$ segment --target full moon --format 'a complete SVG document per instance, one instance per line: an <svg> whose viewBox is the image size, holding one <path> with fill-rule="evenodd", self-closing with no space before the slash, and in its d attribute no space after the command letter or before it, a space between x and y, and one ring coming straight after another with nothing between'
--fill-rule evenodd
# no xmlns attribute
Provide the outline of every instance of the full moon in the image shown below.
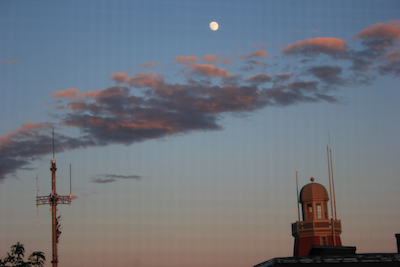
<svg viewBox="0 0 400 267"><path fill-rule="evenodd" d="M216 31L217 30L219 26L218 23L213 21L213 22L210 23L210 29L214 31Z"/></svg>

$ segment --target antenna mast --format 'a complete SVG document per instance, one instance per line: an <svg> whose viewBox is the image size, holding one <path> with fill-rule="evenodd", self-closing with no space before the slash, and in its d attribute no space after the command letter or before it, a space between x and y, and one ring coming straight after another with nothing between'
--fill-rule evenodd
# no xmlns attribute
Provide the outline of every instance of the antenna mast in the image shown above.
<svg viewBox="0 0 400 267"><path fill-rule="evenodd" d="M335 220L337 220L336 204L335 191L334 178L333 171L332 154L331 150L329 150L330 152L331 169L332 182L333 196L334 204Z"/></svg>
<svg viewBox="0 0 400 267"><path fill-rule="evenodd" d="M327 145L327 149L328 165L328 172L329 180L330 196L331 204L331 220L332 234L333 246L337 245L336 244L335 239L335 229L334 225L333 208L332 194L331 179L331 174L330 161L329 152L329 148Z"/></svg>
<svg viewBox="0 0 400 267"><path fill-rule="evenodd" d="M38 172L36 177L37 185L37 194L36 199L38 199L39 188L38 185ZM39 212L38 203L37 206L37 213L36 226L38 226L38 216Z"/></svg>
<svg viewBox="0 0 400 267"><path fill-rule="evenodd" d="M298 173L296 170L296 180L297 196L297 200L298 216L298 220L300 223L300 211L299 204L300 200L299 197L298 182Z"/></svg>
<svg viewBox="0 0 400 267"><path fill-rule="evenodd" d="M52 193L48 196L38 196L38 192L36 199L37 210L39 205L43 205L48 204L51 206L52 216L52 260L51 262L53 267L57 267L58 263L57 243L59 242L59 237L61 233L61 227L60 223L61 219L61 215L57 217L57 204L71 204L72 197L71 192L71 185L70 188L70 195L58 195L56 192L56 162L54 156L54 127L53 129L53 157L50 163L50 170L52 174L51 178L52 186Z"/></svg>

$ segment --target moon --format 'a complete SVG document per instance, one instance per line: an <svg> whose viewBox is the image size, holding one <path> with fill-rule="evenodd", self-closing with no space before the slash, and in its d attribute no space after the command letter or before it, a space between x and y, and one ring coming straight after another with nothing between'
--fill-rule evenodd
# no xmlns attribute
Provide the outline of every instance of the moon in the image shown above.
<svg viewBox="0 0 400 267"><path fill-rule="evenodd" d="M211 25L209 25L211 30L216 31L217 30L219 26L217 22L214 21L209 24Z"/></svg>

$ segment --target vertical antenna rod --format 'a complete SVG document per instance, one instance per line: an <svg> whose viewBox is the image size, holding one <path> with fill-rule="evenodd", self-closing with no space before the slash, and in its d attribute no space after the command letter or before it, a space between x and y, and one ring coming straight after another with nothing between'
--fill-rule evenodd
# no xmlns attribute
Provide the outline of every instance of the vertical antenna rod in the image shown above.
<svg viewBox="0 0 400 267"><path fill-rule="evenodd" d="M332 157L332 153L330 149L330 154L331 168L332 184L333 193L334 207L335 216L335 220L337 220L336 204L335 191L334 181L333 168Z"/></svg>
<svg viewBox="0 0 400 267"><path fill-rule="evenodd" d="M298 174L296 170L296 180L297 196L297 200L298 216L298 220L300 223L300 211L299 204L300 200L299 197L298 182L298 177L297 173Z"/></svg>
<svg viewBox="0 0 400 267"><path fill-rule="evenodd" d="M70 167L70 195L69 193L70 200L72 196L71 191L71 163L69 167Z"/></svg>
<svg viewBox="0 0 400 267"><path fill-rule="evenodd" d="M331 220L332 234L333 246L337 245L336 244L335 239L335 230L334 226L333 209L332 196L331 179L331 170L330 165L329 152L329 148L327 145L327 151L328 163L328 167L329 185L330 190L331 208Z"/></svg>
<svg viewBox="0 0 400 267"><path fill-rule="evenodd" d="M38 215L39 211L38 204L38 200L36 201L37 203L36 202L37 209L37 213L36 226L38 226ZM37 194L36 199L38 199L39 188L38 185L38 172L36 177L37 185Z"/></svg>
<svg viewBox="0 0 400 267"><path fill-rule="evenodd" d="M54 138L54 128L52 128L52 132L53 146L53 160L55 157L55 153Z"/></svg>
<svg viewBox="0 0 400 267"><path fill-rule="evenodd" d="M58 260L57 245L57 216L56 211L57 213L57 207L58 197L56 193L56 163L54 157L53 158L51 162L51 167L50 169L52 173L52 192L51 197L52 225L52 257L53 255L52 259L53 267L57 267ZM53 148L53 154L54 152L54 146ZM53 135L54 133L54 128L53 130ZM54 138L53 140L53 145L54 143Z"/></svg>

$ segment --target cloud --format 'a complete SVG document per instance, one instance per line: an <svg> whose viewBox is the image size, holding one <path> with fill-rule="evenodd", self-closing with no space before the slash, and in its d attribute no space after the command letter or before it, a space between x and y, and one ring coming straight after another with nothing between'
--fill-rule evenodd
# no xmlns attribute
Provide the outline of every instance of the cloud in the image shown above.
<svg viewBox="0 0 400 267"><path fill-rule="evenodd" d="M314 81L297 81L287 84L289 85L283 85L277 86L267 90L263 90L263 96L265 96L267 100L269 105L282 106L287 106L301 103L305 103L328 102L335 103L339 101L333 96L322 93L320 89L318 89L318 82Z"/></svg>
<svg viewBox="0 0 400 267"><path fill-rule="evenodd" d="M256 61L252 60L249 60L244 63L246 64L245 66L241 68L241 70L246 71L251 71L257 68L264 68L268 66L266 63Z"/></svg>
<svg viewBox="0 0 400 267"><path fill-rule="evenodd" d="M343 84L344 80L340 77L339 76L342 72L342 68L338 66L332 66L326 65L324 66L315 66L308 69L309 74L310 73L316 77L329 84Z"/></svg>
<svg viewBox="0 0 400 267"><path fill-rule="evenodd" d="M111 183L116 181L116 179L109 179L97 178L93 178L92 181L94 183L98 183L102 184Z"/></svg>
<svg viewBox="0 0 400 267"><path fill-rule="evenodd" d="M8 60L0 59L0 63L5 64L14 64L20 62L17 60Z"/></svg>
<svg viewBox="0 0 400 267"><path fill-rule="evenodd" d="M206 77L219 77L224 78L231 77L234 75L233 74L226 70L222 68L219 68L214 65L208 64L210 65L204 64L194 64L190 65L191 70L192 69L195 74Z"/></svg>
<svg viewBox="0 0 400 267"><path fill-rule="evenodd" d="M142 64L140 64L140 67L144 67L148 68L153 67L157 64L154 62L146 62ZM158 61L157 65L161 65L160 61L159 63Z"/></svg>
<svg viewBox="0 0 400 267"><path fill-rule="evenodd" d="M176 58L175 56L175 61L179 64L185 65L189 65L194 64L197 60L198 62L198 57L196 56L177 56Z"/></svg>
<svg viewBox="0 0 400 267"><path fill-rule="evenodd" d="M62 90L51 94L51 97L56 98L76 98L83 97L84 95L83 93L79 94L79 89L75 87L73 88L67 88L67 89L63 91Z"/></svg>
<svg viewBox="0 0 400 267"><path fill-rule="evenodd" d="M43 156L49 154L53 151L53 146L52 129L56 125L49 123L25 123L18 129L5 136L0 136L0 180L5 179L7 174L14 174L19 169L26 169L26 167L32 161L39 159ZM93 141L82 137L78 139L58 134L55 135L56 142L55 151L58 153L63 151L96 145Z"/></svg>
<svg viewBox="0 0 400 267"><path fill-rule="evenodd" d="M256 85L271 81L270 74L261 73L251 76L244 82L252 82L252 87L242 85L239 79L235 82L216 85L202 80L190 79L185 83L167 83L161 74L150 71L145 73L135 73L130 78L126 72L115 73L110 76L118 85L95 91L83 92L75 87L57 91L51 95L62 108L62 113L53 116L59 120L56 124L44 123L23 124L21 128L5 136L0 137L0 180L4 180L7 175L28 167L31 162L51 153L52 149L51 127L72 127L77 129L80 135L76 137L70 137L60 134L56 135L56 151L59 152L94 146L103 146L111 144L123 144L128 145L138 142L198 131L212 131L224 129L218 122L223 114L249 112L269 106L284 106L312 102L335 102L336 98L319 89L317 81L298 81L269 88L260 88ZM238 77L225 70L211 65L192 63L184 67L202 77L214 77L224 79ZM108 175L93 178L93 183L110 183L118 179L140 179L139 176ZM285 82L292 74L273 75L273 80ZM193 61L194 57L187 57L176 60L185 63Z"/></svg>
<svg viewBox="0 0 400 267"><path fill-rule="evenodd" d="M138 180L142 178L141 176L137 175L119 175L111 174L107 174L104 176L113 178L128 179L134 179Z"/></svg>
<svg viewBox="0 0 400 267"><path fill-rule="evenodd" d="M109 183L115 182L118 179L127 179L140 180L142 177L138 175L126 175L108 174L102 174L98 175L94 176L96 177L91 178L91 182L96 183L104 184Z"/></svg>
<svg viewBox="0 0 400 267"><path fill-rule="evenodd" d="M83 92L75 86L53 92L50 96L57 109L52 111L53 123L26 123L16 130L0 137L0 180L4 180L7 175L13 175L19 170L28 169L31 162L51 153L52 149L51 128L72 128L77 133L74 137L56 133L56 152L60 152L82 148L115 144L129 145L147 140L163 138L203 131L213 131L222 130L221 120L225 114L240 114L249 113L267 107L296 105L304 103L337 103L336 90L325 85L347 85L366 84L372 81L373 75L367 75L359 71L374 71L378 74L384 75L389 74L398 76L400 53L394 48L398 38L393 29L380 25L371 27L372 31L361 31L356 39L367 41L389 38L392 44L384 49L377 50L368 43L366 49L359 51L348 49L346 40L330 37L321 37L294 42L281 49L284 55L295 55L300 57L299 63L304 57L324 55L352 61L353 65L347 78L342 78L343 67L331 65L311 66L305 71L300 71L294 67L291 71L285 69L285 65L274 65L273 71L283 70L288 73L269 75L263 69L270 66L257 60L270 56L262 49L240 56L246 60L239 60L237 64L227 64L224 69L213 64L228 63L231 62L217 55L208 54L200 56L176 56L174 64L180 67L175 76L153 71L132 73L118 72L109 75L115 84L104 89ZM119 179L141 179L141 176L131 175L105 174L92 178L93 183L111 183ZM142 67L156 66L154 62L145 62ZM179 81L176 77L183 74L183 79ZM242 74L242 70L254 72ZM388 22L388 26L397 26Z"/></svg>
<svg viewBox="0 0 400 267"><path fill-rule="evenodd" d="M265 57L269 57L270 55L264 50L261 49L257 50L248 54L249 55L241 55L238 57L243 58L248 58L246 59L253 58L259 58L261 59Z"/></svg>
<svg viewBox="0 0 400 267"><path fill-rule="evenodd" d="M352 69L358 71L364 71L364 72L372 70L374 63L379 62L380 64L377 68L382 75L389 74L399 75L399 60L395 58L396 51L387 51L391 49L396 49L396 44L400 39L400 20L390 20L386 23L377 23L361 31L357 34L353 36L353 39L358 39L362 40L362 44L367 48L361 51L355 51L352 56L353 64Z"/></svg>
<svg viewBox="0 0 400 267"><path fill-rule="evenodd" d="M209 63L214 63L218 62L225 63L231 63L231 60L229 59L220 59L222 58L218 55L212 55L206 54L208 55L204 55L202 58L203 61Z"/></svg>
<svg viewBox="0 0 400 267"><path fill-rule="evenodd" d="M281 52L286 55L296 55L311 56L315 56L322 53L323 54L329 55L335 58L344 58L348 57L348 53L346 53L347 48L346 43L347 41L342 39L331 37L317 37L315 38L309 38L304 41L298 41L293 44L290 44L284 47Z"/></svg>
<svg viewBox="0 0 400 267"><path fill-rule="evenodd" d="M265 73L258 73L258 74L251 76L250 76L245 80L248 82L254 84L260 84L264 83L269 82L272 80L270 75Z"/></svg>
<svg viewBox="0 0 400 267"><path fill-rule="evenodd" d="M126 83L132 85L136 87L142 87L157 88L164 87L165 83L163 78L159 76L156 72L152 71L149 71L145 73L135 73L133 77L132 78L128 77L126 72L112 74L112 79L118 83Z"/></svg>
<svg viewBox="0 0 400 267"><path fill-rule="evenodd" d="M390 51L383 55L382 58L387 62L383 64L379 66L378 65L379 73L383 75L392 74L395 76L399 76L400 74L400 52L396 51Z"/></svg>
<svg viewBox="0 0 400 267"><path fill-rule="evenodd" d="M283 73L285 74L281 74L273 75L273 79L274 83L278 83L286 81L291 77L292 77L292 74L290 73Z"/></svg>
<svg viewBox="0 0 400 267"><path fill-rule="evenodd" d="M379 23L377 23L361 31L356 35L353 36L353 38L358 39L373 39L377 38L382 39L394 39L399 40L400 38L400 27L399 22L400 20L392 20L388 22L392 23L391 24ZM394 25L390 25L392 24L396 24Z"/></svg>
<svg viewBox="0 0 400 267"><path fill-rule="evenodd" d="M228 71L222 68L219 68L214 65L210 64L204 64L194 63L199 60L197 56L176 56L175 61L179 64L181 64L187 67L192 71L192 75L197 75L205 77L217 77L226 78L235 76ZM230 61L220 59L220 56L210 55L203 56L203 61L210 62L220 62L229 63Z"/></svg>
<svg viewBox="0 0 400 267"><path fill-rule="evenodd" d="M373 25L369 28L364 29L358 34L353 36L353 39L362 39L362 44L373 50L378 51L385 51L389 47L394 45L395 41L400 39L400 26L390 25L388 24L378 23Z"/></svg>

